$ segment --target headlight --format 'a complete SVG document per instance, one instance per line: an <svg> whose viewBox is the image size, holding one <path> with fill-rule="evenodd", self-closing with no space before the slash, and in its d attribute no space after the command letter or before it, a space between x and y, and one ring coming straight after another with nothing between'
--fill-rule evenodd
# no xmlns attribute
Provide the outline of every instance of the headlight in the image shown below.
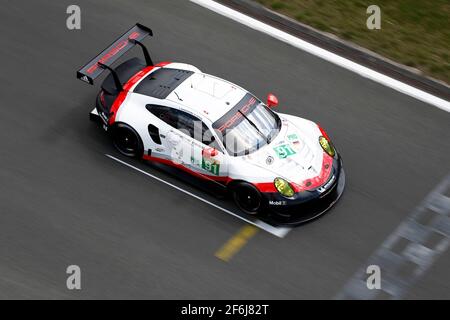
<svg viewBox="0 0 450 320"><path fill-rule="evenodd" d="M319 142L324 151L330 156L333 157L335 156L335 150L331 142L323 136L320 136L319 138Z"/></svg>
<svg viewBox="0 0 450 320"><path fill-rule="evenodd" d="M275 178L274 183L274 184L276 188L280 194L286 197L291 197L294 195L294 191L290 184L285 180L281 178Z"/></svg>

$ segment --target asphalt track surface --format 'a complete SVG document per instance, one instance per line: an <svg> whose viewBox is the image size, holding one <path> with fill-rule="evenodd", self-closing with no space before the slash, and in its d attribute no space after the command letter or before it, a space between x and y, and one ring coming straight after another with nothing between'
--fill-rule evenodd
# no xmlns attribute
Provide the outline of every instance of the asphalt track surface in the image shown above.
<svg viewBox="0 0 450 320"><path fill-rule="evenodd" d="M373 82L186 1L77 1L82 11L82 30L70 31L65 27L66 9L71 1L10 1L0 9L1 106L0 111L0 298L162 298L273 299L332 298L369 256L450 170L450 114ZM213 254L243 226L243 222L191 197L106 158L105 153L117 155L103 132L87 119L97 90L75 79L75 71L136 22L151 26L156 36L145 41L156 61L176 61L192 63L204 71L230 80L263 97L269 92L275 92L280 100L279 111L311 119L325 126L343 156L347 175L347 188L341 200L330 213L313 222L295 229L282 239L261 231L227 264ZM450 253L446 251L405 298L450 298ZM66 267L73 264L80 265L82 272L82 291L69 291L66 287ZM133 164L209 199L207 194L139 162Z"/></svg>

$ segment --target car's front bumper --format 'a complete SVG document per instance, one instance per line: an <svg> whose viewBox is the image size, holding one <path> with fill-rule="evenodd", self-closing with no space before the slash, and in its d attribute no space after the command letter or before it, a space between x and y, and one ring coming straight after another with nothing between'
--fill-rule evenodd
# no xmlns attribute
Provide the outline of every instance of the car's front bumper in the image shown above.
<svg viewBox="0 0 450 320"><path fill-rule="evenodd" d="M264 220L273 225L288 225L295 226L309 221L318 217L327 211L338 201L342 194L345 186L345 174L340 156L333 161L333 174L325 185L327 187L322 190L305 191L300 193L296 193L293 197L288 199L277 193L264 193L263 196L265 200L265 209Z"/></svg>

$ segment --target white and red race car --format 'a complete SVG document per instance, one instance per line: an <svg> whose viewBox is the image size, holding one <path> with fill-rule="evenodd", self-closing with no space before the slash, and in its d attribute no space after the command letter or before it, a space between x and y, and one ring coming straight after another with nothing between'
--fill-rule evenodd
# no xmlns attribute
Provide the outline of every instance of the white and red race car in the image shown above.
<svg viewBox="0 0 450 320"><path fill-rule="evenodd" d="M112 139L114 145L123 155L155 162L189 173L194 178L220 185L228 192L242 211L250 215L255 215L273 224L284 225L294 225L313 219L328 210L340 197L344 189L345 179L341 158L323 129L315 123L301 118L272 111L279 101L273 94L269 94L266 104L244 89L223 79L203 73L197 68L188 64L171 62L153 63L147 49L140 41L153 32L142 24L137 24L76 73L78 78L91 84L105 70L111 71L103 82L90 118L99 120ZM110 66L134 45L140 45L146 61L135 58L125 61L114 69Z"/></svg>

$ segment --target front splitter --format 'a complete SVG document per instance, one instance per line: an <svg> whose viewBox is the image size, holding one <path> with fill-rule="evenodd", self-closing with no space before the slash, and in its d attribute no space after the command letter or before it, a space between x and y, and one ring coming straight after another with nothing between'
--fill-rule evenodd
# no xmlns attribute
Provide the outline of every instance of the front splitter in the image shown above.
<svg viewBox="0 0 450 320"><path fill-rule="evenodd" d="M324 196L322 198L318 198L302 204L294 205L284 210L282 214L276 211L276 209L270 208L265 216L259 218L262 220L274 226L291 226L289 227L297 226L318 218L330 210L337 202L341 197L345 188L346 178L344 170L341 166L341 168L338 181L334 188Z"/></svg>

